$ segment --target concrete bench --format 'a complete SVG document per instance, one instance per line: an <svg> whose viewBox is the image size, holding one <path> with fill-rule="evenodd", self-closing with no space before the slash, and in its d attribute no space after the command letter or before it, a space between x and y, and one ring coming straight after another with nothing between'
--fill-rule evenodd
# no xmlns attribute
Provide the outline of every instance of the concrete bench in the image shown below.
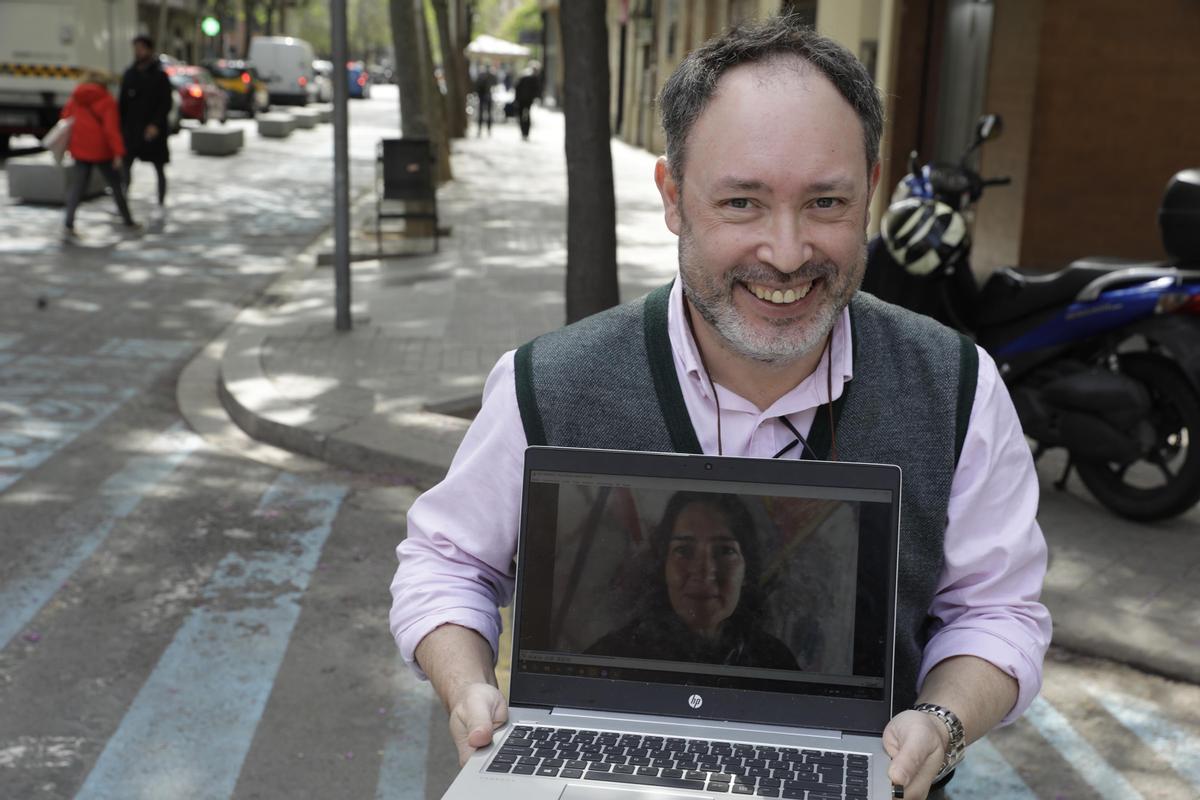
<svg viewBox="0 0 1200 800"><path fill-rule="evenodd" d="M191 150L199 155L222 156L236 154L242 147L244 143L243 129L225 126L215 127L206 126L192 129L190 133Z"/></svg>
<svg viewBox="0 0 1200 800"><path fill-rule="evenodd" d="M9 193L12 198L31 203L40 203L64 205L72 174L69 160L60 165L56 164L49 153L39 153L32 155L8 158L5 164ZM99 170L94 168L82 199L89 199L103 194L105 184Z"/></svg>
<svg viewBox="0 0 1200 800"><path fill-rule="evenodd" d="M308 108L299 108L289 112L295 121L295 127L299 129L308 129L315 128L319 120L320 113L316 110Z"/></svg>
<svg viewBox="0 0 1200 800"><path fill-rule="evenodd" d="M318 123L328 123L332 122L333 114L333 108L331 104L317 104L308 106L308 108L317 112L318 114Z"/></svg>
<svg viewBox="0 0 1200 800"><path fill-rule="evenodd" d="M274 138L287 138L295 128L295 118L289 113L273 112L256 115L259 136Z"/></svg>

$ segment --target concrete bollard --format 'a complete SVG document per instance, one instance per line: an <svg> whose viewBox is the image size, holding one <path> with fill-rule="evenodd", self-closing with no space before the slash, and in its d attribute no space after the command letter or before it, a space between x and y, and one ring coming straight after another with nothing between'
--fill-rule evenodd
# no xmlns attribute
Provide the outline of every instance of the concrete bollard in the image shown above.
<svg viewBox="0 0 1200 800"><path fill-rule="evenodd" d="M333 108L331 104L317 104L308 106L311 109L318 113L318 123L331 123L333 115Z"/></svg>
<svg viewBox="0 0 1200 800"><path fill-rule="evenodd" d="M5 167L10 197L26 202L64 205L72 174L69 160L62 165L56 164L51 155L45 152L26 156L13 157L6 160ZM98 169L93 168L89 182L83 196L85 200L98 196L103 193L105 184Z"/></svg>
<svg viewBox="0 0 1200 800"><path fill-rule="evenodd" d="M191 150L199 155L222 156L236 154L244 144L243 130L239 128L221 126L215 128L207 126L191 129L190 136Z"/></svg>
<svg viewBox="0 0 1200 800"><path fill-rule="evenodd" d="M295 119L290 113L274 112L257 115L258 132L260 136L271 138L287 138L295 128Z"/></svg>
<svg viewBox="0 0 1200 800"><path fill-rule="evenodd" d="M308 129L315 128L319 120L319 112L313 109L305 108L299 108L289 112L294 119L296 128L301 129Z"/></svg>

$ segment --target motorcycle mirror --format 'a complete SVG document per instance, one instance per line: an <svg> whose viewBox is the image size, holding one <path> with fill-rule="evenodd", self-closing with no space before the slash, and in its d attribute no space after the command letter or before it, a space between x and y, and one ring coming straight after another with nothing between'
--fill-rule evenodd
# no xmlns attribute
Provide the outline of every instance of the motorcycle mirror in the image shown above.
<svg viewBox="0 0 1200 800"><path fill-rule="evenodd" d="M910 152L908 162L908 168L911 175L917 179L921 179L922 175L920 166L918 160L918 153L915 149Z"/></svg>
<svg viewBox="0 0 1200 800"><path fill-rule="evenodd" d="M1003 127L1002 117L997 114L988 114L980 117L976 129L976 138L978 142L982 142L1000 134Z"/></svg>

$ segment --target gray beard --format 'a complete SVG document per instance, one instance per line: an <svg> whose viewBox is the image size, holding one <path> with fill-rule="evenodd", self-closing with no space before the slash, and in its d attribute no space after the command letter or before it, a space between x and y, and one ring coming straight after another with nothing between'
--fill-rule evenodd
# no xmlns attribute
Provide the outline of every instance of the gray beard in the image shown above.
<svg viewBox="0 0 1200 800"><path fill-rule="evenodd" d="M754 282L768 284L784 282L779 271L764 265L738 265L718 279L694 264L689 244L690 238L685 230L679 241L679 262L684 294L703 319L718 333L729 350L743 357L767 364L783 366L795 362L821 348L839 316L861 283L866 256L865 242L861 254L857 275L844 275L830 262L808 265L787 279L823 278L821 290L830 294L825 302L815 310L805 326L797 328L792 320L781 320L773 323L778 330L776 335L764 334L751 325L734 306L733 291L738 282ZM841 287L831 284L840 277L846 282Z"/></svg>

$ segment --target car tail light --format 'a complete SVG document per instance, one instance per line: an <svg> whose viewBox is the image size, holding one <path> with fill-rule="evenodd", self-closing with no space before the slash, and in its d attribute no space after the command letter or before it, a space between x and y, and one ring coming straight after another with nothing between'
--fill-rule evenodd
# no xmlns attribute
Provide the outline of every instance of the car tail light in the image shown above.
<svg viewBox="0 0 1200 800"><path fill-rule="evenodd" d="M243 72L240 77L242 84L248 84L251 82L251 78L248 72Z"/></svg>
<svg viewBox="0 0 1200 800"><path fill-rule="evenodd" d="M364 73L357 78L357 82L359 86L364 86L367 81L367 77Z"/></svg>
<svg viewBox="0 0 1200 800"><path fill-rule="evenodd" d="M306 86L307 82L308 82L306 77L302 76L298 78L298 84L302 87Z"/></svg>
<svg viewBox="0 0 1200 800"><path fill-rule="evenodd" d="M191 97L195 98L199 98L203 97L203 91L202 87L196 84L192 84L188 89L188 93Z"/></svg>

